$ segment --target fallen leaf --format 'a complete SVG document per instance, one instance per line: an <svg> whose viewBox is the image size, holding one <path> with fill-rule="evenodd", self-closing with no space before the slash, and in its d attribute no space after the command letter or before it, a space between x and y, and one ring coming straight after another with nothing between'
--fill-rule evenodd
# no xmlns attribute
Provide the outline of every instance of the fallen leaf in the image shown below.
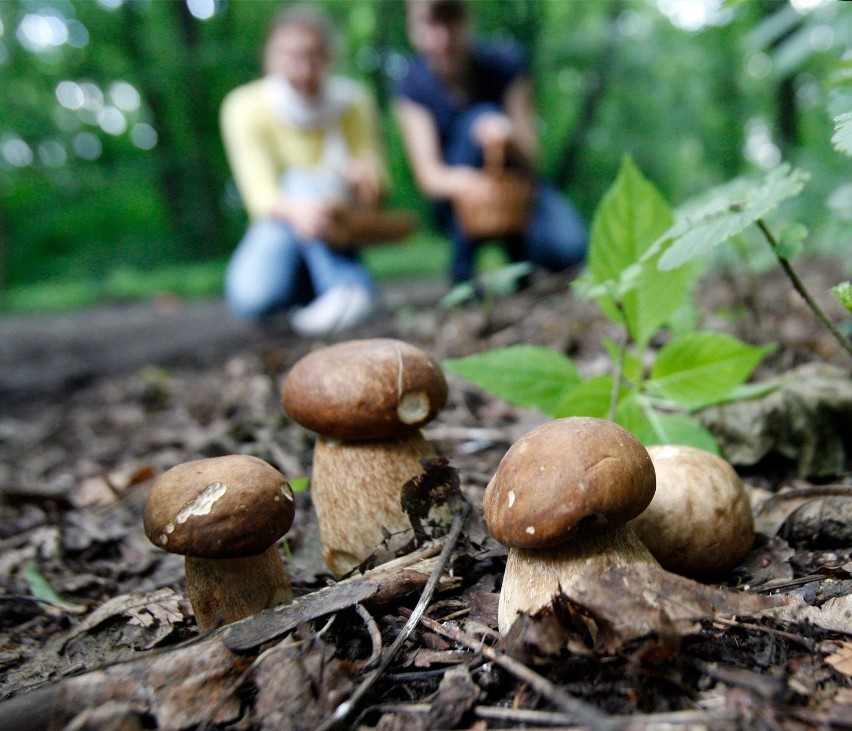
<svg viewBox="0 0 852 731"><path fill-rule="evenodd" d="M56 641L57 652L61 652L70 640L82 633L90 631L110 619L117 616L127 614L131 616L131 624L138 624L144 627L150 626L157 617L157 612L164 617L180 612L177 603L179 599L176 593L170 588L164 588L150 593L132 593L111 598L99 606L68 632ZM150 616L150 621L142 618L140 612L147 612ZM151 609L161 603L165 604L163 608L156 610Z"/></svg>
<svg viewBox="0 0 852 731"><path fill-rule="evenodd" d="M826 662L839 672L848 676L852 676L852 643L848 642L842 642L837 652L825 658ZM835 701L838 699L835 696Z"/></svg>
<svg viewBox="0 0 852 731"><path fill-rule="evenodd" d="M783 618L792 622L801 622L808 621L826 630L852 634L852 595L832 597L819 607L811 606L802 602L791 606L782 613Z"/></svg>
<svg viewBox="0 0 852 731"><path fill-rule="evenodd" d="M589 578L576 582L583 588L570 598L571 603L582 609L599 629L607 628L605 644L609 645L614 642L612 635L626 641L653 634L667 637L670 642L677 636L683 636L695 631L698 621L719 616L754 615L782 606L787 601L786 597L771 597L706 585L666 571L655 564L642 563L628 568L614 569L603 575L596 575L591 568Z"/></svg>
<svg viewBox="0 0 852 731"><path fill-rule="evenodd" d="M426 724L428 728L436 729L441 728L456 728L464 716L475 704L480 694L480 689L473 680L466 665L461 665L449 669L444 675L439 685L437 697L433 700L428 715Z"/></svg>

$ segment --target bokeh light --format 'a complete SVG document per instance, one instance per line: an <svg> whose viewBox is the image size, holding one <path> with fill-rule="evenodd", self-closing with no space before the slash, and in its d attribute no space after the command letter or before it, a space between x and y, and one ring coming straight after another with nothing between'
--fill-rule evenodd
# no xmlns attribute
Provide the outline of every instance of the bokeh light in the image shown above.
<svg viewBox="0 0 852 731"><path fill-rule="evenodd" d="M108 95L113 104L119 109L125 112L133 112L140 108L141 98L139 93L133 85L125 81L120 80L111 84L109 88Z"/></svg>
<svg viewBox="0 0 852 731"><path fill-rule="evenodd" d="M33 160L33 152L30 146L22 139L18 136L13 134L6 134L0 140L0 153L7 163L15 167L26 167L32 164Z"/></svg>
<svg viewBox="0 0 852 731"><path fill-rule="evenodd" d="M158 137L156 130L150 124L144 123L138 123L133 125L130 131L130 137L133 144L138 148L144 150L148 150L152 149L157 145Z"/></svg>
<svg viewBox="0 0 852 731"><path fill-rule="evenodd" d="M89 132L81 132L73 137L72 146L75 154L80 158L84 160L91 161L97 160L102 154L102 144L96 135Z"/></svg>

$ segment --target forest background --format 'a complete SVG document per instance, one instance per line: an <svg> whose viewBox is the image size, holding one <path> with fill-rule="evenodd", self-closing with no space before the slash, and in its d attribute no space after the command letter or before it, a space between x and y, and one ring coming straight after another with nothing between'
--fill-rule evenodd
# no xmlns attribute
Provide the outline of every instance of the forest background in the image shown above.
<svg viewBox="0 0 852 731"><path fill-rule="evenodd" d="M271 0L1 0L0 5L0 310L56 309L165 292L185 296L218 294L227 258L244 230L246 219L225 160L218 125L218 107L228 90L260 75L260 50L269 18L282 3ZM720 183L789 162L812 175L804 194L788 205L785 214L809 227L811 251L841 253L852 232L852 191L848 159L832 149L833 116L848 110L848 98L839 99L837 78L852 76L852 2L823 0L478 0L471 3L479 37L521 44L529 54L543 145L543 167L589 219L627 154L673 204L680 204ZM323 3L340 35L336 70L366 81L378 96L392 185L391 206L417 209L425 226L402 245L369 250L367 262L379 277L442 273L448 244L429 229L428 206L415 190L389 106L395 80L404 72L409 54L401 0L327 0Z"/></svg>

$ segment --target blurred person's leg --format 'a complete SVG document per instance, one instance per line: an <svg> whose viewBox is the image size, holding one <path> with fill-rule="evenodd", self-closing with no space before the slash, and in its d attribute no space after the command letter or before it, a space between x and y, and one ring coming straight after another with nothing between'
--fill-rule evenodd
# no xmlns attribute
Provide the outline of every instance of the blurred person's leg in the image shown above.
<svg viewBox="0 0 852 731"><path fill-rule="evenodd" d="M552 271L559 271L581 263L586 257L588 246L588 233L582 218L570 202L556 187L549 183L542 182L537 187L532 209L525 234L524 249L524 258L532 263Z"/></svg>
<svg viewBox="0 0 852 731"><path fill-rule="evenodd" d="M450 165L462 165L481 169L484 163L482 149L473 137L472 130L477 120L484 114L499 111L499 106L489 103L482 103L474 106L459 116L449 136L444 154L445 162ZM438 208L438 223L441 228L451 239L453 246L451 265L451 275L453 283L468 281L473 277L474 257L479 241L467 235L462 229L451 205L445 205Z"/></svg>
<svg viewBox="0 0 852 731"><path fill-rule="evenodd" d="M231 312L244 319L258 319L275 311L308 302L313 296L310 279L296 238L287 224L273 219L264 219L252 223L231 258L225 275L225 300Z"/></svg>
<svg viewBox="0 0 852 731"><path fill-rule="evenodd" d="M358 286L370 292L375 292L376 288L371 276L355 254L339 252L332 249L322 241L317 240L299 243L302 258L306 264L314 290L319 297L332 289L343 284Z"/></svg>

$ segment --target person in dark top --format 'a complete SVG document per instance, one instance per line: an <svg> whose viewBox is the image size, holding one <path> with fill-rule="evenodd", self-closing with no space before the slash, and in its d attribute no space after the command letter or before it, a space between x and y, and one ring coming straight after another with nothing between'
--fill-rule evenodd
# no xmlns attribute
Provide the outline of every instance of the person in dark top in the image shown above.
<svg viewBox="0 0 852 731"><path fill-rule="evenodd" d="M513 261L528 261L552 271L560 271L584 261L589 241L584 223L569 201L552 185L535 176L539 154L539 142L533 114L531 86L523 53L517 46L477 44L471 36L466 6L462 0L406 0L408 37L416 53L395 91L394 110L403 135L406 152L419 189L434 202L438 224L453 241L452 281L465 282L473 277L475 247L482 242L465 232L450 201L481 184L485 149L499 148L507 165L531 172L535 180L534 198L521 233L506 240L507 252Z"/></svg>

